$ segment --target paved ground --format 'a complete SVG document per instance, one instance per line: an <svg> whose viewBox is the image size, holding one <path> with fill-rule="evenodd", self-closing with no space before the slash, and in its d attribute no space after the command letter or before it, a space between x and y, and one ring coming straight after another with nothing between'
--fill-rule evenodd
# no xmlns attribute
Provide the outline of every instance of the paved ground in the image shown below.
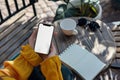
<svg viewBox="0 0 120 80"><path fill-rule="evenodd" d="M56 2L56 3L51 1L45 0L38 0L38 1L35 5L37 12L37 16L41 18L50 17L54 17L56 10L59 4L61 4L61 2ZM105 22L120 21L120 10L115 10L112 6L110 2L110 0L100 0L101 2L100 3L102 7L103 10L102 15L102 19L101 20ZM6 0L0 0L0 8L2 12L2 16L3 14L5 18L6 14L7 16L8 14L5 8L5 2L4 1ZM33 12L30 6L26 11L27 12L26 15L26 19L29 19L33 14ZM7 0L10 1L11 8L10 8L12 11L13 13L15 10L13 3L14 0ZM22 1L21 3L22 0L18 0L19 4L19 9L22 5L21 6ZM28 3L29 3L29 0L24 0Z"/></svg>
<svg viewBox="0 0 120 80"><path fill-rule="evenodd" d="M120 20L120 10L116 10L112 7L111 2L110 0L100 0L100 4L101 4L103 10L102 15L102 19L101 20L105 22L109 22L116 21ZM51 17L52 16L53 17L57 8L58 4L60 4L60 2L55 3L51 1L43 0L39 0L39 1L36 5L38 15L41 17L49 17L47 16Z"/></svg>
<svg viewBox="0 0 120 80"><path fill-rule="evenodd" d="M102 19L102 20L106 22L119 21L120 19L120 9L118 10L116 10L112 7L111 0L99 0L101 1L100 5L101 4L103 10Z"/></svg>
<svg viewBox="0 0 120 80"><path fill-rule="evenodd" d="M56 2L56 3L51 1L45 0L37 0L39 1L35 4L36 6L36 8L38 16L42 18L47 17L54 17L55 13L56 10L58 6L61 2ZM103 10L102 15L102 21L107 22L117 21L120 20L120 10L116 10L113 8L112 7L111 2L110 4L110 0L100 0L100 4L101 4ZM0 6L1 4L0 10L1 8L2 13L4 16L8 15L6 10L5 7L5 2L4 1L6 0L0 0ZM31 8L29 8L25 11L27 11L26 18L28 18L32 15L32 11ZM11 8L14 13L15 9L13 3L14 0L7 0L10 1ZM22 5L20 4L23 3L19 0L18 0L19 4L19 9ZM29 4L29 0L25 0L27 4L28 2Z"/></svg>
<svg viewBox="0 0 120 80"><path fill-rule="evenodd" d="M120 20L120 10L116 10L112 7L111 2L110 0L100 0L100 4L101 4L103 10L102 15L102 19L101 20L105 22L109 22L116 21ZM39 1L36 5L38 15L42 17L46 17L51 16L53 17L57 8L58 4L60 4L60 2L55 3L51 1L41 0L39 0Z"/></svg>
<svg viewBox="0 0 120 80"><path fill-rule="evenodd" d="M110 0L100 0L100 4L101 4L103 10L102 15L102 21L107 22L117 21L120 20L120 10L116 10L112 7L111 2ZM38 15L42 17L53 16L54 16L54 14L57 8L58 4L60 4L60 2L55 3L51 1L41 0L39 0L39 1L36 5Z"/></svg>

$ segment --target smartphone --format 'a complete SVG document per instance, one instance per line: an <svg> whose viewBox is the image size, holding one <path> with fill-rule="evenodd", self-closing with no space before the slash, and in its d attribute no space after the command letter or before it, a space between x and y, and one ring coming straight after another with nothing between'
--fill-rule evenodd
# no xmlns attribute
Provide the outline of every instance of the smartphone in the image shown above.
<svg viewBox="0 0 120 80"><path fill-rule="evenodd" d="M49 52L49 51L51 44L53 34L54 30L54 26L47 25L43 24L39 24L39 26L36 40L35 45L35 49L34 47L35 52L43 54L48 54Z"/></svg>

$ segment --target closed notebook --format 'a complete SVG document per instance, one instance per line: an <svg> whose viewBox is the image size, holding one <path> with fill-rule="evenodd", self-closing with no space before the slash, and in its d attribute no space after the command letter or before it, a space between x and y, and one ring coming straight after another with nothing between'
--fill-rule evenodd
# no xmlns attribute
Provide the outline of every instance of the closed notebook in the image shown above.
<svg viewBox="0 0 120 80"><path fill-rule="evenodd" d="M98 58L93 54L85 49L84 49L80 46L76 44L73 44L70 46L63 52L59 55L60 58L63 63L78 73L83 79L88 80L93 80L97 75L98 74L99 74L101 70L105 67L106 64L99 60L101 59Z"/></svg>

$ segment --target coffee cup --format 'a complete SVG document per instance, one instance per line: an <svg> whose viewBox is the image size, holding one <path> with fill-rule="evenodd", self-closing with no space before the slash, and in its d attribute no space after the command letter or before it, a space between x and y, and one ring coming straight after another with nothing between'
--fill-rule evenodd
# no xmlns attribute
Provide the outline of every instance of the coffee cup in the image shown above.
<svg viewBox="0 0 120 80"><path fill-rule="evenodd" d="M66 19L62 19L64 20L60 21L60 26L62 30L63 33L68 36L79 34L78 33L76 29L75 30L76 26L76 21L72 19L68 18Z"/></svg>

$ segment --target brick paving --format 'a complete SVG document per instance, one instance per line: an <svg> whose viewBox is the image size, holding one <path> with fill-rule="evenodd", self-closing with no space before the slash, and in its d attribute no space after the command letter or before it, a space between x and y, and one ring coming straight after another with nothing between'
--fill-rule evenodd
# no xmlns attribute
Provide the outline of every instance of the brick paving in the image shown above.
<svg viewBox="0 0 120 80"><path fill-rule="evenodd" d="M61 2L60 1L56 2L49 1L47 0L39 0L35 5L37 11L37 15L39 18L43 18L52 17L52 19L55 15L56 10L59 4L61 4ZM115 10L112 6L110 2L110 0L100 0L101 2L100 3L101 5L103 10L102 15L102 19L101 20L105 22L120 21L120 10ZM8 14L6 9L4 8L6 8L5 3L4 1L6 0L0 0L0 8L2 12L3 17L7 16ZM33 12L31 8L32 7L28 7L26 10L27 14L26 12L26 19L29 19L32 15L33 17ZM10 1L10 5L11 5L10 9L11 9L13 13L15 10L13 3L14 0L7 0ZM21 2L22 1L18 0L19 4L19 9L22 5L21 4ZM27 5L28 2L29 4L29 0L25 0Z"/></svg>
<svg viewBox="0 0 120 80"><path fill-rule="evenodd" d="M61 4L61 2L60 1L56 2L54 2L46 0L39 0L37 4L36 2L36 8L38 16L42 18L47 17L54 17L56 10L59 4ZM116 21L120 20L120 10L115 10L112 6L110 0L100 0L100 4L101 4L103 10L102 15L102 19L101 20L105 22L109 22Z"/></svg>
<svg viewBox="0 0 120 80"><path fill-rule="evenodd" d="M38 1L35 5L37 12L37 16L41 18L50 17L54 17L56 10L59 4L61 4L61 2L60 1L56 2L45 0L38 0ZM116 21L120 20L120 15L119 17L120 11L120 10L116 10L113 8L112 7L110 1L111 0L100 0L100 3L102 7L103 11L102 15L102 19L101 20L105 22L109 22ZM1 5L0 9L2 10L2 13L4 16L8 15L8 14L5 8L5 2L4 1L6 0L0 0L0 5ZM30 7L27 9L26 10L27 13L26 16L28 19L33 13L33 12ZM8 0L10 3L11 7L10 8L12 11L13 13L15 10L15 9L14 6L16 6L12 4L15 3L13 1L15 0ZM23 5L21 4L22 2L20 0L18 1L19 3L19 8ZM25 0L27 5L28 2L29 4L29 0Z"/></svg>
<svg viewBox="0 0 120 80"><path fill-rule="evenodd" d="M61 4L61 2L60 1L56 2L54 2L46 0L39 0L37 4L36 2L36 8L38 16L42 18L47 17L54 17L56 10L59 4ZM119 21L120 19L120 10L115 10L112 6L110 0L100 0L100 4L101 4L103 10L102 15L102 19L101 20L105 22Z"/></svg>
<svg viewBox="0 0 120 80"><path fill-rule="evenodd" d="M118 10L114 9L112 6L111 0L100 0L101 2L100 3L102 7L103 11L102 16L102 21L106 22L119 21L120 21L120 9Z"/></svg>

